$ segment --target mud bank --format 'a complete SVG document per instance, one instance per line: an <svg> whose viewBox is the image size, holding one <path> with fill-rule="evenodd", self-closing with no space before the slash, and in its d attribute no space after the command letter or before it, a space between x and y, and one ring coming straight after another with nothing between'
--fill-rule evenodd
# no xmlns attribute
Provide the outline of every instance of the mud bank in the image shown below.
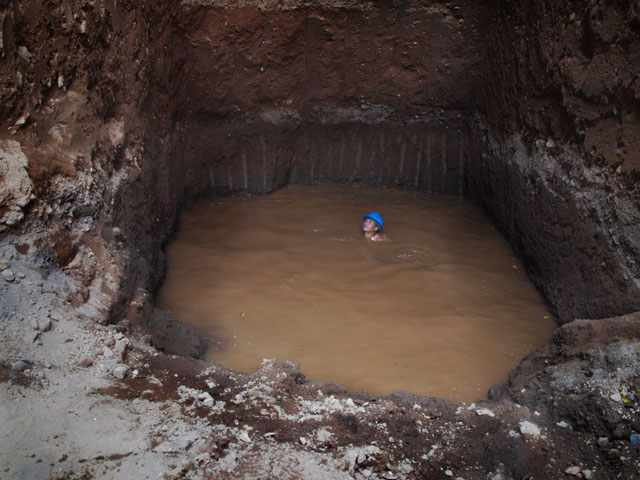
<svg viewBox="0 0 640 480"><path fill-rule="evenodd" d="M629 478L639 475L638 448L629 441L638 430L638 317L640 307L638 161L640 79L638 75L638 6L626 3L507 2L319 2L183 2L178 5L101 1L17 2L0 6L0 179L2 362L3 435L12 445L2 452L2 472L8 476L65 478L138 476L334 478L509 478L540 477ZM203 340L153 305L152 295L163 276L162 247L175 228L179 210L188 202L222 193L266 193L291 181L404 187L466 195L484 207L505 234L563 324L542 349L524 361L503 387L492 388L491 401L473 406L400 394L378 399L307 381L295 366L267 363L254 375L244 376L194 360L203 350Z"/></svg>

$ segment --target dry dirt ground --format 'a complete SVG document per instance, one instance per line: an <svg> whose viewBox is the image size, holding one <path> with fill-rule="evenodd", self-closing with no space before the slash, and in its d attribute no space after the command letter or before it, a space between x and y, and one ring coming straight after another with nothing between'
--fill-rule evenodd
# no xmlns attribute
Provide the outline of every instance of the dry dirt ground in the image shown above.
<svg viewBox="0 0 640 480"><path fill-rule="evenodd" d="M346 391L341 385L310 382L294 363L277 364L267 359L254 375L238 374L211 363L162 353L149 345L149 337L130 336L122 326L97 324L95 311L84 305L75 308L70 300L81 285L67 272L38 264L39 252L32 247L15 248L15 243L2 245L0 377L0 471L2 478L328 478L410 479L417 478L634 478L640 475L640 446L631 443L640 429L639 402L640 348L640 314L599 321L575 321L558 328L546 346L522 362L506 383L491 390L491 400L459 405L444 399L420 397L401 392L383 398Z"/></svg>

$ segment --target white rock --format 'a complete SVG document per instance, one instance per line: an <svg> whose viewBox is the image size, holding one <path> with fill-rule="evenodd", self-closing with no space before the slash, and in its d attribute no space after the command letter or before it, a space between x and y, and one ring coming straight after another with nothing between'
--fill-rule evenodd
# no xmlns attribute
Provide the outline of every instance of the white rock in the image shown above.
<svg viewBox="0 0 640 480"><path fill-rule="evenodd" d="M617 392L610 395L610 399L616 402L621 402L622 400L621 394Z"/></svg>
<svg viewBox="0 0 640 480"><path fill-rule="evenodd" d="M492 417L495 417L495 414L490 410L486 408L482 408L477 410L476 411L477 415L484 415Z"/></svg>
<svg viewBox="0 0 640 480"><path fill-rule="evenodd" d="M32 201L33 184L27 170L28 164L27 158L22 151L20 143L13 140L0 141L0 178L2 178L2 188L0 192L0 222L9 225L14 225L24 218L24 208ZM7 278L7 270L3 270L3 276L6 281L14 281ZM26 117L24 116L15 123L19 123L23 117L26 123Z"/></svg>
<svg viewBox="0 0 640 480"><path fill-rule="evenodd" d="M582 470L581 467L577 466L571 466L567 468L564 471L565 474L576 476L581 473Z"/></svg>
<svg viewBox="0 0 640 480"><path fill-rule="evenodd" d="M561 422L557 422L557 425L563 428L565 428L569 427L569 425L568 423L564 421L559 421Z"/></svg>
<svg viewBox="0 0 640 480"><path fill-rule="evenodd" d="M446 470L445 473L446 476L451 477L453 476L453 472L450 470Z"/></svg>
<svg viewBox="0 0 640 480"><path fill-rule="evenodd" d="M304 437L300 437L299 440L302 445L307 445L307 439Z"/></svg>
<svg viewBox="0 0 640 480"><path fill-rule="evenodd" d="M519 422L519 429L522 435L526 435L536 437L540 436L540 430L538 426L528 421Z"/></svg>
<svg viewBox="0 0 640 480"><path fill-rule="evenodd" d="M248 433L249 432L243 431L238 435L238 439L246 443L251 443L252 441Z"/></svg>
<svg viewBox="0 0 640 480"><path fill-rule="evenodd" d="M128 370L128 367L125 365L120 365L114 368L112 373L114 377L121 380L125 378Z"/></svg>
<svg viewBox="0 0 640 480"><path fill-rule="evenodd" d="M590 480L594 478L593 472L591 470L587 469L586 469L581 472L582 474L584 479Z"/></svg>
<svg viewBox="0 0 640 480"><path fill-rule="evenodd" d="M114 353L113 352L109 347L105 346L104 346L102 350L103 350L103 357L107 359L113 358L114 357Z"/></svg>
<svg viewBox="0 0 640 480"><path fill-rule="evenodd" d="M212 389L216 387L216 383L212 380L210 379L206 379L205 382L208 388Z"/></svg>
<svg viewBox="0 0 640 480"><path fill-rule="evenodd" d="M9 268L6 269L2 271L2 276L5 281L9 282L13 282L15 279L15 275L13 271Z"/></svg>

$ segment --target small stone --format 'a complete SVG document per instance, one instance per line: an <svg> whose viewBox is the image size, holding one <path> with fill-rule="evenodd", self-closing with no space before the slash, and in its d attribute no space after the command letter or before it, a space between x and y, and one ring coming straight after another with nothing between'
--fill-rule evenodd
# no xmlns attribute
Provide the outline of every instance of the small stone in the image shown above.
<svg viewBox="0 0 640 480"><path fill-rule="evenodd" d="M581 472L584 479L585 478L586 480L590 480L594 478L594 476L593 471L589 470L590 469L586 469Z"/></svg>
<svg viewBox="0 0 640 480"><path fill-rule="evenodd" d="M490 410L486 408L481 408L477 410L476 409L476 414L482 416L496 417L495 416L495 414Z"/></svg>
<svg viewBox="0 0 640 480"><path fill-rule="evenodd" d="M576 476L581 473L582 470L581 467L577 466L570 466L564 470L564 473L569 475Z"/></svg>
<svg viewBox="0 0 640 480"><path fill-rule="evenodd" d="M14 371L22 371L26 370L31 366L30 362L23 360L19 360L17 361L12 363L11 366L11 370Z"/></svg>
<svg viewBox="0 0 640 480"><path fill-rule="evenodd" d="M563 428L568 428L569 426L569 424L568 423L564 421L559 421L561 422L557 422L557 425Z"/></svg>
<svg viewBox="0 0 640 480"><path fill-rule="evenodd" d="M104 358L109 359L114 357L114 353L113 352L109 347L105 346L102 350L103 353L102 354Z"/></svg>
<svg viewBox="0 0 640 480"><path fill-rule="evenodd" d="M398 479L398 476L392 472L388 471L381 476L385 479L390 480L394 480Z"/></svg>
<svg viewBox="0 0 640 480"><path fill-rule="evenodd" d="M105 346L109 347L113 347L114 346L116 342L114 338L112 336L105 341Z"/></svg>
<svg viewBox="0 0 640 480"><path fill-rule="evenodd" d="M64 77L63 75L59 75L57 80L58 88L62 88L64 85Z"/></svg>
<svg viewBox="0 0 640 480"><path fill-rule="evenodd" d="M450 477L452 477L453 476L453 472L450 470L446 470L445 472L445 476Z"/></svg>
<svg viewBox="0 0 640 480"><path fill-rule="evenodd" d="M26 59L30 59L32 55L31 54L27 46L19 46L18 51L19 55L24 58Z"/></svg>
<svg viewBox="0 0 640 480"><path fill-rule="evenodd" d="M10 263L8 261L4 260L0 260L0 271L3 271L9 268L10 267Z"/></svg>
<svg viewBox="0 0 640 480"><path fill-rule="evenodd" d="M128 367L125 365L120 365L114 368L112 373L114 377L121 380L125 378L128 370Z"/></svg>
<svg viewBox="0 0 640 480"><path fill-rule="evenodd" d="M540 431L539 427L531 422L527 421L519 422L519 429L522 435L532 436L533 437L537 437L540 435Z"/></svg>
<svg viewBox="0 0 640 480"><path fill-rule="evenodd" d="M48 361L45 361L43 364L44 368L46 369L50 369L52 368L52 364Z"/></svg>
<svg viewBox="0 0 640 480"><path fill-rule="evenodd" d="M39 324L39 330L42 332L46 332L50 330L52 325L51 319L50 318L46 318L46 319L40 321Z"/></svg>
<svg viewBox="0 0 640 480"><path fill-rule="evenodd" d="M620 451L617 449L610 449L608 453L608 458L614 460L620 458Z"/></svg>
<svg viewBox="0 0 640 480"><path fill-rule="evenodd" d="M299 440L302 445L307 445L307 439L304 437L299 437Z"/></svg>
<svg viewBox="0 0 640 480"><path fill-rule="evenodd" d="M609 439L606 437L599 437L597 441L600 448L604 449L608 447L610 442L609 443Z"/></svg>
<svg viewBox="0 0 640 480"><path fill-rule="evenodd" d="M38 321L36 318L32 318L29 323L31 327L35 330L39 330L40 328L40 326Z"/></svg>
<svg viewBox="0 0 640 480"><path fill-rule="evenodd" d="M2 275L3 279L7 282L11 282L15 281L15 275L13 271L9 268L6 269L2 271Z"/></svg>
<svg viewBox="0 0 640 480"><path fill-rule="evenodd" d="M618 403L622 401L622 397L620 393L616 392L616 393L610 395L610 399Z"/></svg>
<svg viewBox="0 0 640 480"><path fill-rule="evenodd" d="M246 443L251 443L252 441L249 435L245 430L238 435L238 439Z"/></svg>
<svg viewBox="0 0 640 480"><path fill-rule="evenodd" d="M83 357L79 362L79 366L84 367L88 367L92 366L94 362L93 361L92 359L88 357Z"/></svg>
<svg viewBox="0 0 640 480"><path fill-rule="evenodd" d="M212 389L216 387L216 383L212 380L210 379L206 379L205 382L208 388Z"/></svg>

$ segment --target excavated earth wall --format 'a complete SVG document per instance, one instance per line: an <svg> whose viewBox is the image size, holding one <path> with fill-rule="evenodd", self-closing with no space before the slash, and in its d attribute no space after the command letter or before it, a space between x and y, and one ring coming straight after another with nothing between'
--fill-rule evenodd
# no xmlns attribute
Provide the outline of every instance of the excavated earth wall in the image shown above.
<svg viewBox="0 0 640 480"><path fill-rule="evenodd" d="M640 137L640 4L629 2L492 1L483 2L245 1L119 2L115 0L0 2L0 227L1 311L0 388L3 444L0 467L8 477L90 478L94 477L291 478L561 478L571 474L593 479L640 475L639 451L631 436L640 432L638 409L640 277L639 141ZM348 392L339 385L309 382L295 365L267 363L251 376L200 361L206 342L169 313L154 309L153 293L165 274L162 247L175 230L181 207L218 194L266 194L289 182L392 186L468 196L484 208L507 237L562 325L543 348L528 358L478 406L401 393L382 398ZM98 437L85 433L91 423Z"/></svg>
<svg viewBox="0 0 640 480"><path fill-rule="evenodd" d="M471 197L482 203L526 263L529 275L545 295L562 323L577 318L599 318L637 311L640 305L640 235L639 222L640 190L638 186L640 171L640 38L638 31L640 7L636 2L531 2L505 6L494 19L487 45L487 72L492 81L488 86L483 118L473 124L478 136L478 161L470 163L468 177Z"/></svg>

